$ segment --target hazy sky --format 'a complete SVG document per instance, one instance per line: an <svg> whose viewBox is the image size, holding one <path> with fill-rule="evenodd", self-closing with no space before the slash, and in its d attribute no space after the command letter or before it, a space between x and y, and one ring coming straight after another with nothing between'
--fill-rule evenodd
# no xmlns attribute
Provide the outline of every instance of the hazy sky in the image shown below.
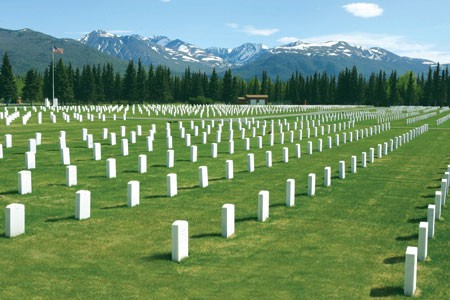
<svg viewBox="0 0 450 300"><path fill-rule="evenodd" d="M77 39L93 30L102 29L120 35L137 34L149 37L156 35L163 35L173 39L177 38L203 48L211 46L233 48L246 42L261 43L271 47L297 40L312 41L342 40L367 47L378 46L400 55L421 58L425 58L450 64L450 0L388 0L361 2L334 0L194 0L88 0L0 0L0 28L17 29L28 28L60 38L64 37Z"/></svg>

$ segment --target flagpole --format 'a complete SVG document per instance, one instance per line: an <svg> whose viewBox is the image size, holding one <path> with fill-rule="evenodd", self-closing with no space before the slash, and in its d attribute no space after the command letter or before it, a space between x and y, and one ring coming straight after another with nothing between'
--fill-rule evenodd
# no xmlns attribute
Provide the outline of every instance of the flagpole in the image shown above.
<svg viewBox="0 0 450 300"><path fill-rule="evenodd" d="M55 67L54 62L54 49L52 49L52 105L53 105L55 97L54 96L54 71Z"/></svg>

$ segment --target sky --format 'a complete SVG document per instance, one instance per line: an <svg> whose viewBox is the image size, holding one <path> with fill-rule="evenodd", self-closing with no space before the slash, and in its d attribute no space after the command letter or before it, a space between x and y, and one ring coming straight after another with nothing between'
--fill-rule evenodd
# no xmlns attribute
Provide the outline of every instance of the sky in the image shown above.
<svg viewBox="0 0 450 300"><path fill-rule="evenodd" d="M58 38L69 38L78 39L91 31L100 29L119 35L136 34L147 37L158 35L166 36L171 39L179 39L202 48L211 47L235 48L247 42L260 43L272 47L299 40L307 42L344 41L366 47L381 47L402 56L427 59L442 63L450 63L450 0L387 0L359 2L355 1L326 0L230 0L93 0L0 0L0 28L17 30L27 28L48 34Z"/></svg>

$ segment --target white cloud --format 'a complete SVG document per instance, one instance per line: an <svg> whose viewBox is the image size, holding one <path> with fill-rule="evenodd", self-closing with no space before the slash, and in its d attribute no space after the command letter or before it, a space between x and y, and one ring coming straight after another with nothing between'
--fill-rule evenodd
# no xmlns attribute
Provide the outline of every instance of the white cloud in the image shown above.
<svg viewBox="0 0 450 300"><path fill-rule="evenodd" d="M286 44L295 42L300 40L299 38L295 37L283 37L277 40L277 41L283 44Z"/></svg>
<svg viewBox="0 0 450 300"><path fill-rule="evenodd" d="M450 52L446 52L437 50L435 45L431 44L421 43L410 40L404 36L399 35L379 34L364 33L360 32L361 33L347 33L330 35L326 35L301 39L304 41L312 43L328 41L344 41L349 43L367 48L374 47L380 47L401 56L405 56L413 58L421 58L443 63L450 63Z"/></svg>
<svg viewBox="0 0 450 300"><path fill-rule="evenodd" d="M279 31L279 29L275 28L263 29L255 28L254 26L250 25L242 26L236 23L228 23L225 25L236 31L246 33L250 35L265 36L269 36Z"/></svg>
<svg viewBox="0 0 450 300"><path fill-rule="evenodd" d="M368 18L375 17L379 16L383 14L383 9L376 4L374 3L367 3L360 2L356 3L352 3L344 5L343 6L344 9L348 12L352 14L357 17Z"/></svg>
<svg viewBox="0 0 450 300"><path fill-rule="evenodd" d="M231 28L234 29L238 29L239 27L240 26L236 23L227 23L226 25Z"/></svg>
<svg viewBox="0 0 450 300"><path fill-rule="evenodd" d="M166 3L168 3L172 1L170 0L161 0L161 2Z"/></svg>
<svg viewBox="0 0 450 300"><path fill-rule="evenodd" d="M118 29L120 30L105 30L110 33L119 35L124 34L129 34L133 32L134 31L128 30L122 30Z"/></svg>

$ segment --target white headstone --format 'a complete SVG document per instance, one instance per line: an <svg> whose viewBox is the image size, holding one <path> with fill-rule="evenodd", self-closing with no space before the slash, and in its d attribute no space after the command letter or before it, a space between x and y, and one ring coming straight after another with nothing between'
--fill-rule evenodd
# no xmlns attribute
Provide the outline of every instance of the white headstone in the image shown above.
<svg viewBox="0 0 450 300"><path fill-rule="evenodd" d="M427 256L428 240L428 223L426 222L420 222L419 225L418 249L418 261L425 261Z"/></svg>
<svg viewBox="0 0 450 300"><path fill-rule="evenodd" d="M17 203L13 203L6 206L5 211L5 237L11 238L25 233L25 205Z"/></svg>
<svg viewBox="0 0 450 300"><path fill-rule="evenodd" d="M235 141L231 140L229 142L229 154L234 154L234 142Z"/></svg>
<svg viewBox="0 0 450 300"><path fill-rule="evenodd" d="M270 167L268 168L272 167L272 151L267 151L265 152L266 154L266 167Z"/></svg>
<svg viewBox="0 0 450 300"><path fill-rule="evenodd" d="M87 147L88 149L92 149L94 145L93 136L93 134L87 134L87 138L86 143L87 141Z"/></svg>
<svg viewBox="0 0 450 300"><path fill-rule="evenodd" d="M441 201L441 205L442 207L445 206L446 202L446 198L448 191L448 186L447 179L441 179L441 197L442 197Z"/></svg>
<svg viewBox="0 0 450 300"><path fill-rule="evenodd" d="M309 155L312 155L313 151L312 146L312 141L308 141L307 144L307 151Z"/></svg>
<svg viewBox="0 0 450 300"><path fill-rule="evenodd" d="M29 139L29 152L31 152L36 153L37 151L37 144L35 139Z"/></svg>
<svg viewBox="0 0 450 300"><path fill-rule="evenodd" d="M234 171L233 160L226 160L226 179L233 179L234 177Z"/></svg>
<svg viewBox="0 0 450 300"><path fill-rule="evenodd" d="M166 165L169 169L170 168L174 167L174 150L170 149L171 150L167 150L166 161Z"/></svg>
<svg viewBox="0 0 450 300"><path fill-rule="evenodd" d="M269 216L269 191L260 191L258 195L258 220L262 222L266 221L266 220Z"/></svg>
<svg viewBox="0 0 450 300"><path fill-rule="evenodd" d="M167 196L170 197L174 197L176 194L177 196L177 174L173 173L171 173L167 175Z"/></svg>
<svg viewBox="0 0 450 300"><path fill-rule="evenodd" d="M12 135L10 134L5 134L4 139L4 144L5 148L12 148Z"/></svg>
<svg viewBox="0 0 450 300"><path fill-rule="evenodd" d="M3 144L0 144L0 159L4 158L3 157Z"/></svg>
<svg viewBox="0 0 450 300"><path fill-rule="evenodd" d="M417 270L417 247L414 247L408 246L406 250L405 257L405 265L404 288L404 294L407 296L413 296L415 292L416 288Z"/></svg>
<svg viewBox="0 0 450 300"><path fill-rule="evenodd" d="M18 172L18 193L23 195L24 194L32 193L32 184L31 171L27 171L26 170Z"/></svg>
<svg viewBox="0 0 450 300"><path fill-rule="evenodd" d="M69 187L78 185L77 184L77 166L73 165L68 165L70 166L66 166L66 185Z"/></svg>
<svg viewBox="0 0 450 300"><path fill-rule="evenodd" d="M189 241L188 226L188 222L184 220L178 220L172 223L172 261L181 262L181 260L189 256Z"/></svg>
<svg viewBox="0 0 450 300"><path fill-rule="evenodd" d="M324 186L327 187L331 186L331 167L325 167L324 170Z"/></svg>
<svg viewBox="0 0 450 300"><path fill-rule="evenodd" d="M346 172L345 161L339 161L339 178L341 179L345 179Z"/></svg>
<svg viewBox="0 0 450 300"><path fill-rule="evenodd" d="M286 205L287 207L291 207L295 206L295 179L287 179L286 184Z"/></svg>
<svg viewBox="0 0 450 300"><path fill-rule="evenodd" d="M35 153L33 152L26 152L25 155L25 168L29 170L31 169L35 169L36 167Z"/></svg>
<svg viewBox="0 0 450 300"><path fill-rule="evenodd" d="M431 204L429 204L427 209L427 213L428 231L428 238L430 238L430 239L434 237L435 217L435 205Z"/></svg>
<svg viewBox="0 0 450 300"><path fill-rule="evenodd" d="M366 152L362 152L361 158L362 168L366 168L367 166L367 154Z"/></svg>
<svg viewBox="0 0 450 300"><path fill-rule="evenodd" d="M351 159L351 173L355 174L356 172L357 174L357 158L356 156L352 156Z"/></svg>
<svg viewBox="0 0 450 300"><path fill-rule="evenodd" d="M228 238L234 235L235 229L235 205L231 204L224 204L222 207L222 236Z"/></svg>
<svg viewBox="0 0 450 300"><path fill-rule="evenodd" d="M172 136L168 135L170 136L166 136L166 145L167 149L172 149L173 147L173 140ZM188 139L186 139L186 146L190 146L190 135L189 137L189 144L187 143Z"/></svg>
<svg viewBox="0 0 450 300"><path fill-rule="evenodd" d="M204 188L208 186L208 170L207 166L200 166L198 170L199 170L199 186L202 188Z"/></svg>
<svg viewBox="0 0 450 300"><path fill-rule="evenodd" d="M308 196L314 196L315 194L315 187L316 175L314 173L310 173L309 175L308 173Z"/></svg>
<svg viewBox="0 0 450 300"><path fill-rule="evenodd" d="M372 163L370 164L374 163L374 152L375 152L374 148L370 148L369 151L369 163Z"/></svg>
<svg viewBox="0 0 450 300"><path fill-rule="evenodd" d="M435 220L439 220L441 217L441 212L442 200L442 196L441 191L435 191Z"/></svg>
<svg viewBox="0 0 450 300"><path fill-rule="evenodd" d="M107 170L106 173L107 178L111 179L112 178L116 178L116 159L114 158L108 158L106 161L107 164L106 169Z"/></svg>
<svg viewBox="0 0 450 300"><path fill-rule="evenodd" d="M197 147L198 146L194 145L190 147L190 161L193 162L197 162L198 154Z"/></svg>
<svg viewBox="0 0 450 300"><path fill-rule="evenodd" d="M382 158L383 155L382 146L383 145L379 144L377 146L377 156L378 158Z"/></svg>
<svg viewBox="0 0 450 300"><path fill-rule="evenodd" d="M128 139L121 139L121 142L122 156L127 156L129 155L128 144Z"/></svg>
<svg viewBox="0 0 450 300"><path fill-rule="evenodd" d="M94 143L93 152L94 156L94 160L99 161L97 160L101 160L101 144L99 143Z"/></svg>
<svg viewBox="0 0 450 300"><path fill-rule="evenodd" d="M76 192L75 205L75 219L81 220L90 218L91 195L90 191L86 190L80 190Z"/></svg>
<svg viewBox="0 0 450 300"><path fill-rule="evenodd" d="M116 145L116 133L112 132L109 134L110 138L110 145Z"/></svg>
<svg viewBox="0 0 450 300"><path fill-rule="evenodd" d="M143 154L139 154L141 155L138 155L138 173L144 174L142 173L147 173L147 155Z"/></svg>
<svg viewBox="0 0 450 300"><path fill-rule="evenodd" d="M140 204L140 182L138 181L129 181L127 187L127 203L128 207L132 207L136 206Z"/></svg>
<svg viewBox="0 0 450 300"><path fill-rule="evenodd" d="M283 156L283 161L284 163L288 163L289 159L289 151L288 147L283 147L282 152L283 150L283 153L282 158Z"/></svg>
<svg viewBox="0 0 450 300"><path fill-rule="evenodd" d="M248 155L247 153L247 168L248 172L254 172L255 168L254 158L254 154L253 153L249 153Z"/></svg>
<svg viewBox="0 0 450 300"><path fill-rule="evenodd" d="M211 143L211 157L213 158L217 158L218 152L218 147L217 143Z"/></svg>

